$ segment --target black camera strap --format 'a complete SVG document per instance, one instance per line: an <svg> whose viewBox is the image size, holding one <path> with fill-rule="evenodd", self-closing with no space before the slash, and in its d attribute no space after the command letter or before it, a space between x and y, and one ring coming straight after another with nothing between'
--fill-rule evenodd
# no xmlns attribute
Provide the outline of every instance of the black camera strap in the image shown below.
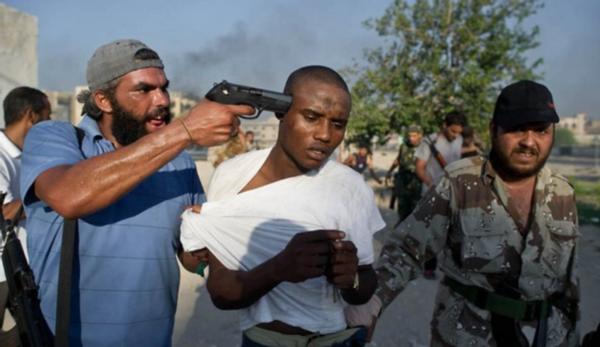
<svg viewBox="0 0 600 347"><path fill-rule="evenodd" d="M69 346L71 307L73 262L74 262L75 250L77 244L78 230L77 219L64 219L63 226L63 236L61 248L59 274L56 318L55 339L55 345L67 347Z"/></svg>
<svg viewBox="0 0 600 347"><path fill-rule="evenodd" d="M55 346L69 347L71 308L73 266L75 259L75 252L78 247L78 219L63 219L63 230L60 260L56 316L55 341ZM82 129L74 126L77 136L79 149L82 150L82 143L85 133Z"/></svg>

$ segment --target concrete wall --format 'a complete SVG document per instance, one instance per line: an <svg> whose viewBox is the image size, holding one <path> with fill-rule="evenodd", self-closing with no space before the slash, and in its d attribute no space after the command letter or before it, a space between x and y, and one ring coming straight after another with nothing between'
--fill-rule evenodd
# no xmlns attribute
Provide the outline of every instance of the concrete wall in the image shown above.
<svg viewBox="0 0 600 347"><path fill-rule="evenodd" d="M36 17L19 11L0 3L0 101L3 101L7 94L15 87L24 85L36 88L38 87L38 53L37 49L38 33L38 21ZM2 107L0 107L0 127L4 128L4 115Z"/></svg>

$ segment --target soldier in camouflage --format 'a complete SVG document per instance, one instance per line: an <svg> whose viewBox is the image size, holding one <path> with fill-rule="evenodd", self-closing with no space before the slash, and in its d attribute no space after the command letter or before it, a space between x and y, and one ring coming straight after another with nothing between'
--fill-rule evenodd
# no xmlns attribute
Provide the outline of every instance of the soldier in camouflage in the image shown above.
<svg viewBox="0 0 600 347"><path fill-rule="evenodd" d="M422 130L420 126L416 125L410 125L407 130L407 138L401 145L399 149L398 155L386 175L386 182L390 179L393 172L397 166L398 170L394 176L394 184L392 202L395 198L398 202L398 208L397 208L399 219L398 224L402 221L407 218L414 209L421 197L421 187L422 183L415 173L415 168L416 158L414 154L416 149L419 145L422 137ZM391 203L391 209L395 205Z"/></svg>
<svg viewBox="0 0 600 347"><path fill-rule="evenodd" d="M384 246L376 269L379 279L379 288L368 305L373 315L387 306L422 270L424 261L441 252L441 269L445 276L439 286L431 325L433 346L576 346L580 343L577 323L579 316L579 286L576 272L577 260L578 221L573 189L565 178L551 171L545 164L553 143L554 125L559 121L550 92L545 86L531 81L521 81L504 88L499 97L489 129L493 147L488 158L480 156L465 159L449 165L441 182L430 189L414 211L391 235ZM349 310L348 314L353 325L360 324ZM365 320L363 325L370 325L371 320Z"/></svg>

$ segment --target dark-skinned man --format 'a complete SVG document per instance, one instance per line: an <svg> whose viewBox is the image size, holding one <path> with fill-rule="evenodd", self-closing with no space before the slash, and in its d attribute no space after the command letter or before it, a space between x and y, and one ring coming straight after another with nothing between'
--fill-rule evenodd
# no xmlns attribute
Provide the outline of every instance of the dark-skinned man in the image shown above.
<svg viewBox="0 0 600 347"><path fill-rule="evenodd" d="M343 139L351 108L351 101L347 85L335 71L322 66L310 66L299 69L290 75L283 92L293 95L292 106L286 114L277 115L280 120L278 138L274 147L244 154L222 164L215 173L207 194L208 200L198 215L190 211L183 213L182 242L186 250L192 251L208 247L210 268L207 287L213 301L220 309L239 309L244 347L281 346L364 346L366 328L347 329L343 311L346 304L360 304L369 300L375 288L376 280L371 265L373 259L372 234L385 226L374 201L373 193L358 173L329 157ZM196 263L187 267L194 272Z"/></svg>
<svg viewBox="0 0 600 347"><path fill-rule="evenodd" d="M36 124L50 119L52 109L47 97L42 91L30 87L22 86L14 89L9 92L3 102L5 126L4 130L0 132L0 191L6 194L4 199L2 212L5 220L13 220L19 211L22 205L20 189L21 165L22 150L25 137L31 128ZM0 270L0 328L3 322L5 309L8 304L8 286L3 266ZM16 229L17 236L26 250L26 244L25 214L21 211Z"/></svg>

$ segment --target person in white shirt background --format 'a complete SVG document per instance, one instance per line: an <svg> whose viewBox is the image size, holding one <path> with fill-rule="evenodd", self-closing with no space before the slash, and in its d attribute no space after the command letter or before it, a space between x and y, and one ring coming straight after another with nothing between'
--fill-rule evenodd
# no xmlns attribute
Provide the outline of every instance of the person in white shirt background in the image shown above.
<svg viewBox="0 0 600 347"><path fill-rule="evenodd" d="M25 86L21 86L10 91L3 101L5 128L0 133L0 192L6 193L2 209L5 220L14 219L21 205L20 187L21 157L24 140L26 135L33 125L45 120L49 120L52 110L46 94L39 90ZM3 324L4 313L8 303L8 288L4 268L0 265L0 328ZM19 216L20 220L17 230L17 235L26 251L25 213L23 212ZM0 255L4 245L2 240Z"/></svg>

